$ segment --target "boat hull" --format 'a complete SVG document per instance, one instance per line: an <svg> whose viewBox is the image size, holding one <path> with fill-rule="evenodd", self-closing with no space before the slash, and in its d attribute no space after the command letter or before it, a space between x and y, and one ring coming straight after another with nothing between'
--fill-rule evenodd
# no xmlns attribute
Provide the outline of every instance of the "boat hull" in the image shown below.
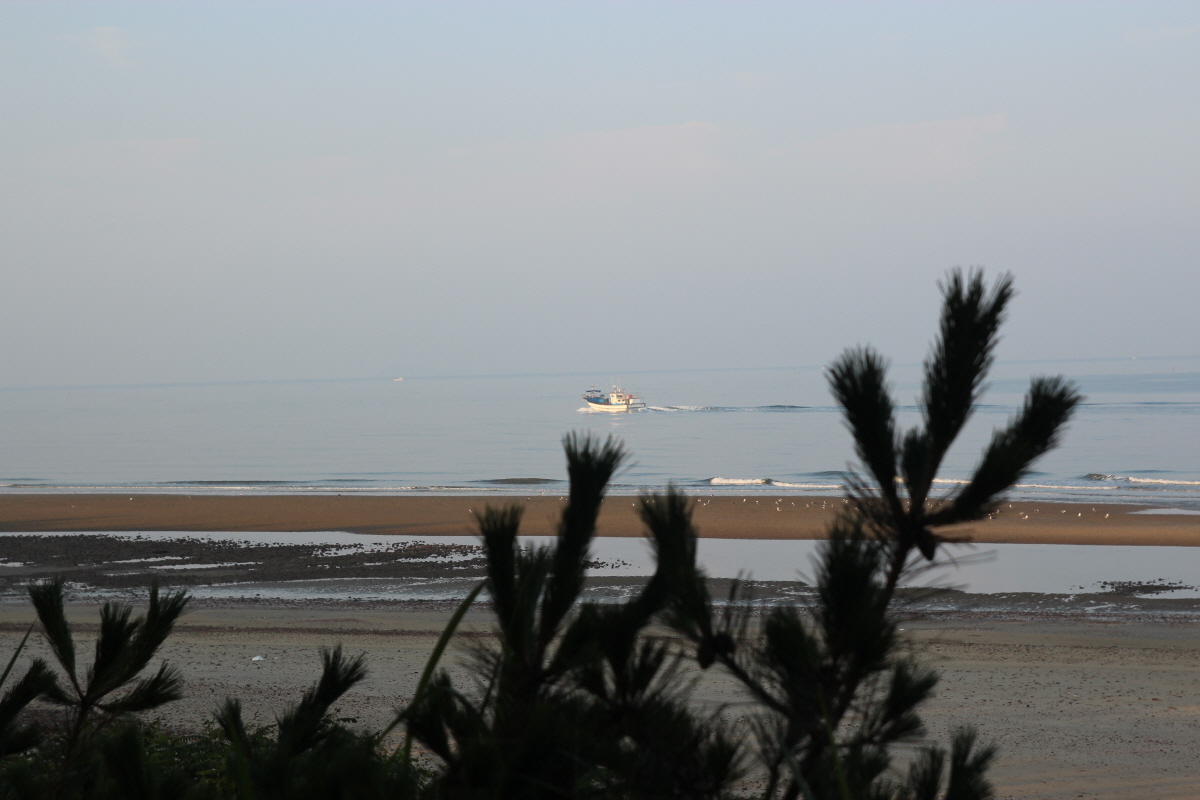
<svg viewBox="0 0 1200 800"><path fill-rule="evenodd" d="M636 394L625 392L623 388L614 385L612 392L605 394L593 387L582 396L590 409L610 413L624 413L646 409L646 403Z"/></svg>
<svg viewBox="0 0 1200 800"><path fill-rule="evenodd" d="M645 408L645 404L633 403L635 404L619 404L597 403L588 401L587 406L590 410L611 413L626 413L643 409Z"/></svg>

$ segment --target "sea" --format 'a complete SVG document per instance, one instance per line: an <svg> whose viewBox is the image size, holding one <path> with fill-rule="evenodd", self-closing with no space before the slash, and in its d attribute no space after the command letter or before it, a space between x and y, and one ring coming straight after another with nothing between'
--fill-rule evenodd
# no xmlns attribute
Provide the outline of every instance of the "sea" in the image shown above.
<svg viewBox="0 0 1200 800"><path fill-rule="evenodd" d="M611 487L613 494L637 494L675 485L694 495L836 495L843 492L846 474L856 468L851 442L820 366L763 369L708 369L629 372L621 375L582 373L469 376L392 375L348 380L286 380L145 385L0 388L0 493L83 492L222 494L564 494L567 489L561 439L572 431L621 441L630 456ZM1011 499L1145 504L1183 513L1200 511L1200 357L998 363L969 424L945 461L937 488L951 494L966 480L990 436L1018 411L1032 375L1066 375L1087 395L1061 441L1010 494ZM593 385L606 391L615 384L642 395L648 407L639 413L609 414L588 412L580 395ZM890 371L902 428L919 422L920 364L897 364Z"/></svg>

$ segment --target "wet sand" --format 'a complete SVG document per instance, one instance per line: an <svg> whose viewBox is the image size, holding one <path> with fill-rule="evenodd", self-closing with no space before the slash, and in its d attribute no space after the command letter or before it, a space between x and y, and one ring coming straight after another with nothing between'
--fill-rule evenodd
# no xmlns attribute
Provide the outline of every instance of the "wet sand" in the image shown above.
<svg viewBox="0 0 1200 800"><path fill-rule="evenodd" d="M525 508L522 533L533 535L553 535L563 501L560 497L449 496L368 496L311 495L197 496L172 495L0 494L0 531L346 531L366 534L469 535L475 533L473 514L487 505L519 504ZM1003 505L996 517L949 530L980 543L1155 545L1200 546L1200 516L1130 514L1146 506L1022 502ZM713 538L820 539L842 499L786 496L707 497L697 493L694 519L700 535ZM636 513L636 498L614 495L605 500L598 531L600 536L640 536L644 532Z"/></svg>
<svg viewBox="0 0 1200 800"><path fill-rule="evenodd" d="M1011 622L969 618L912 620L902 623L916 656L938 668L943 680L923 715L934 737L942 742L959 724L975 724L982 739L998 743L1001 753L992 774L1000 798L1108 798L1112 800L1141 800L1195 797L1200 774L1194 755L1200 751L1200 624L1135 621L1101 623L1049 617ZM390 721L391 709L410 695L449 611L423 609L284 608L243 606L236 608L199 608L185 617L162 651L186 675L185 699L167 708L161 716L168 724L187 727L207 717L227 695L243 699L249 719L267 723L318 676L318 648L342 642L351 653L366 652L371 673L339 706L337 714L376 729ZM464 646L489 636L490 621L483 607L471 613L447 665L469 686L460 664ZM0 653L15 645L33 616L27 605L0 605ZM736 685L715 670L705 675L696 700L711 705L741 701ZM96 607L72 607L69 617L80 626L80 641L95 635ZM44 642L31 638L32 654L47 655ZM92 649L81 643L80 654Z"/></svg>

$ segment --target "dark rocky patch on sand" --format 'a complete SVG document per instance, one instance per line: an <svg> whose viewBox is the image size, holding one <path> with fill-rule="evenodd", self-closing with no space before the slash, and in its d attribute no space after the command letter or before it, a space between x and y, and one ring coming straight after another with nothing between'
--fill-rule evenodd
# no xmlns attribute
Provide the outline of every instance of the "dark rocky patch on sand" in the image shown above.
<svg viewBox="0 0 1200 800"><path fill-rule="evenodd" d="M364 538L362 545L296 544L262 544L238 539L212 540L185 536L171 539L135 535L80 535L9 535L0 540L0 595L18 591L31 580L59 574L76 586L101 589L121 589L143 587L156 578L163 586L194 587L247 582L298 582L338 578L427 579L441 577L483 578L484 564L481 547L433 542L385 543Z"/></svg>

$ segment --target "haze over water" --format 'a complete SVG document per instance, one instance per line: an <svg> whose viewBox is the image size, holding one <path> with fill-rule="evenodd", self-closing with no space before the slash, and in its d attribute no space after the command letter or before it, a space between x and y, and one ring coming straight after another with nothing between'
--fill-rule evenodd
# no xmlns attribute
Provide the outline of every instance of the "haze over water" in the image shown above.
<svg viewBox="0 0 1200 800"><path fill-rule="evenodd" d="M937 281L956 265L1016 276L1001 358L1075 360L999 364L992 390L942 472L947 481L964 479L991 431L1015 412L1031 372L1075 375L1088 398L1063 442L1015 494L1200 506L1200 331L1195 324L1200 238L1200 5L1180 3L599 3L111 4L0 3L0 270L0 491L373 492L564 492L561 436L574 429L621 437L633 456L614 491L631 493L676 482L693 492L836 493L853 452L820 372L845 346L868 341L894 359L897 402L913 402L919 363L937 322ZM651 409L628 418L580 413L582 391L617 380L644 396Z"/></svg>
<svg viewBox="0 0 1200 800"><path fill-rule="evenodd" d="M809 368L647 372L618 376L569 374L233 383L0 390L0 491L123 491L253 493L313 492L559 494L566 490L560 439L569 430L617 436L633 455L613 490L629 494L677 483L691 493L840 494L841 474L853 460L851 444L818 367ZM1011 497L1096 502L1130 502L1200 510L1200 472L1195 455L1200 436L1200 358L997 364L991 387L941 473L945 491L967 475L992 431L1016 412L1031 375L1063 373L1077 381L1086 396L1060 448L1044 458ZM585 412L580 395L593 383L604 390L615 380L643 395L650 408L642 413L610 415ZM918 365L898 365L891 370L902 425L914 424L919 383Z"/></svg>

